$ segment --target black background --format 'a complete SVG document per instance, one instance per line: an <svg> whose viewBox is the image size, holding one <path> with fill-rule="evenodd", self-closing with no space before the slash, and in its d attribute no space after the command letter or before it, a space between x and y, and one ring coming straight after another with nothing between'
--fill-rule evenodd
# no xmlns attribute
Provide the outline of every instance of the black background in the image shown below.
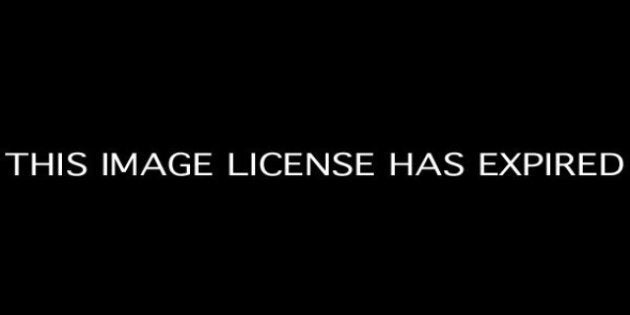
<svg viewBox="0 0 630 315"><path fill-rule="evenodd" d="M623 110L628 69L622 22L608 11L539 10L486 8L411 9L333 10L246 7L229 12L216 9L158 10L80 11L65 15L33 10L6 23L3 45L2 151L63 152L145 152L206 151L223 157L228 151L377 152L463 152L472 163L479 152L617 152L627 157L627 127ZM287 306L296 302L305 309L344 301L350 309L362 306L392 308L428 300L448 308L507 303L517 308L555 301L560 307L589 304L601 306L600 296L612 301L620 294L615 287L625 279L626 209L627 175L611 178L478 178L473 165L467 165L467 175L460 178L254 178L100 178L95 174L82 178L13 178L2 168L2 216L6 269L13 296L61 296L46 303L87 301L107 306L119 301L141 301L145 305L184 307L179 297L213 306L216 300L238 307Z"/></svg>

